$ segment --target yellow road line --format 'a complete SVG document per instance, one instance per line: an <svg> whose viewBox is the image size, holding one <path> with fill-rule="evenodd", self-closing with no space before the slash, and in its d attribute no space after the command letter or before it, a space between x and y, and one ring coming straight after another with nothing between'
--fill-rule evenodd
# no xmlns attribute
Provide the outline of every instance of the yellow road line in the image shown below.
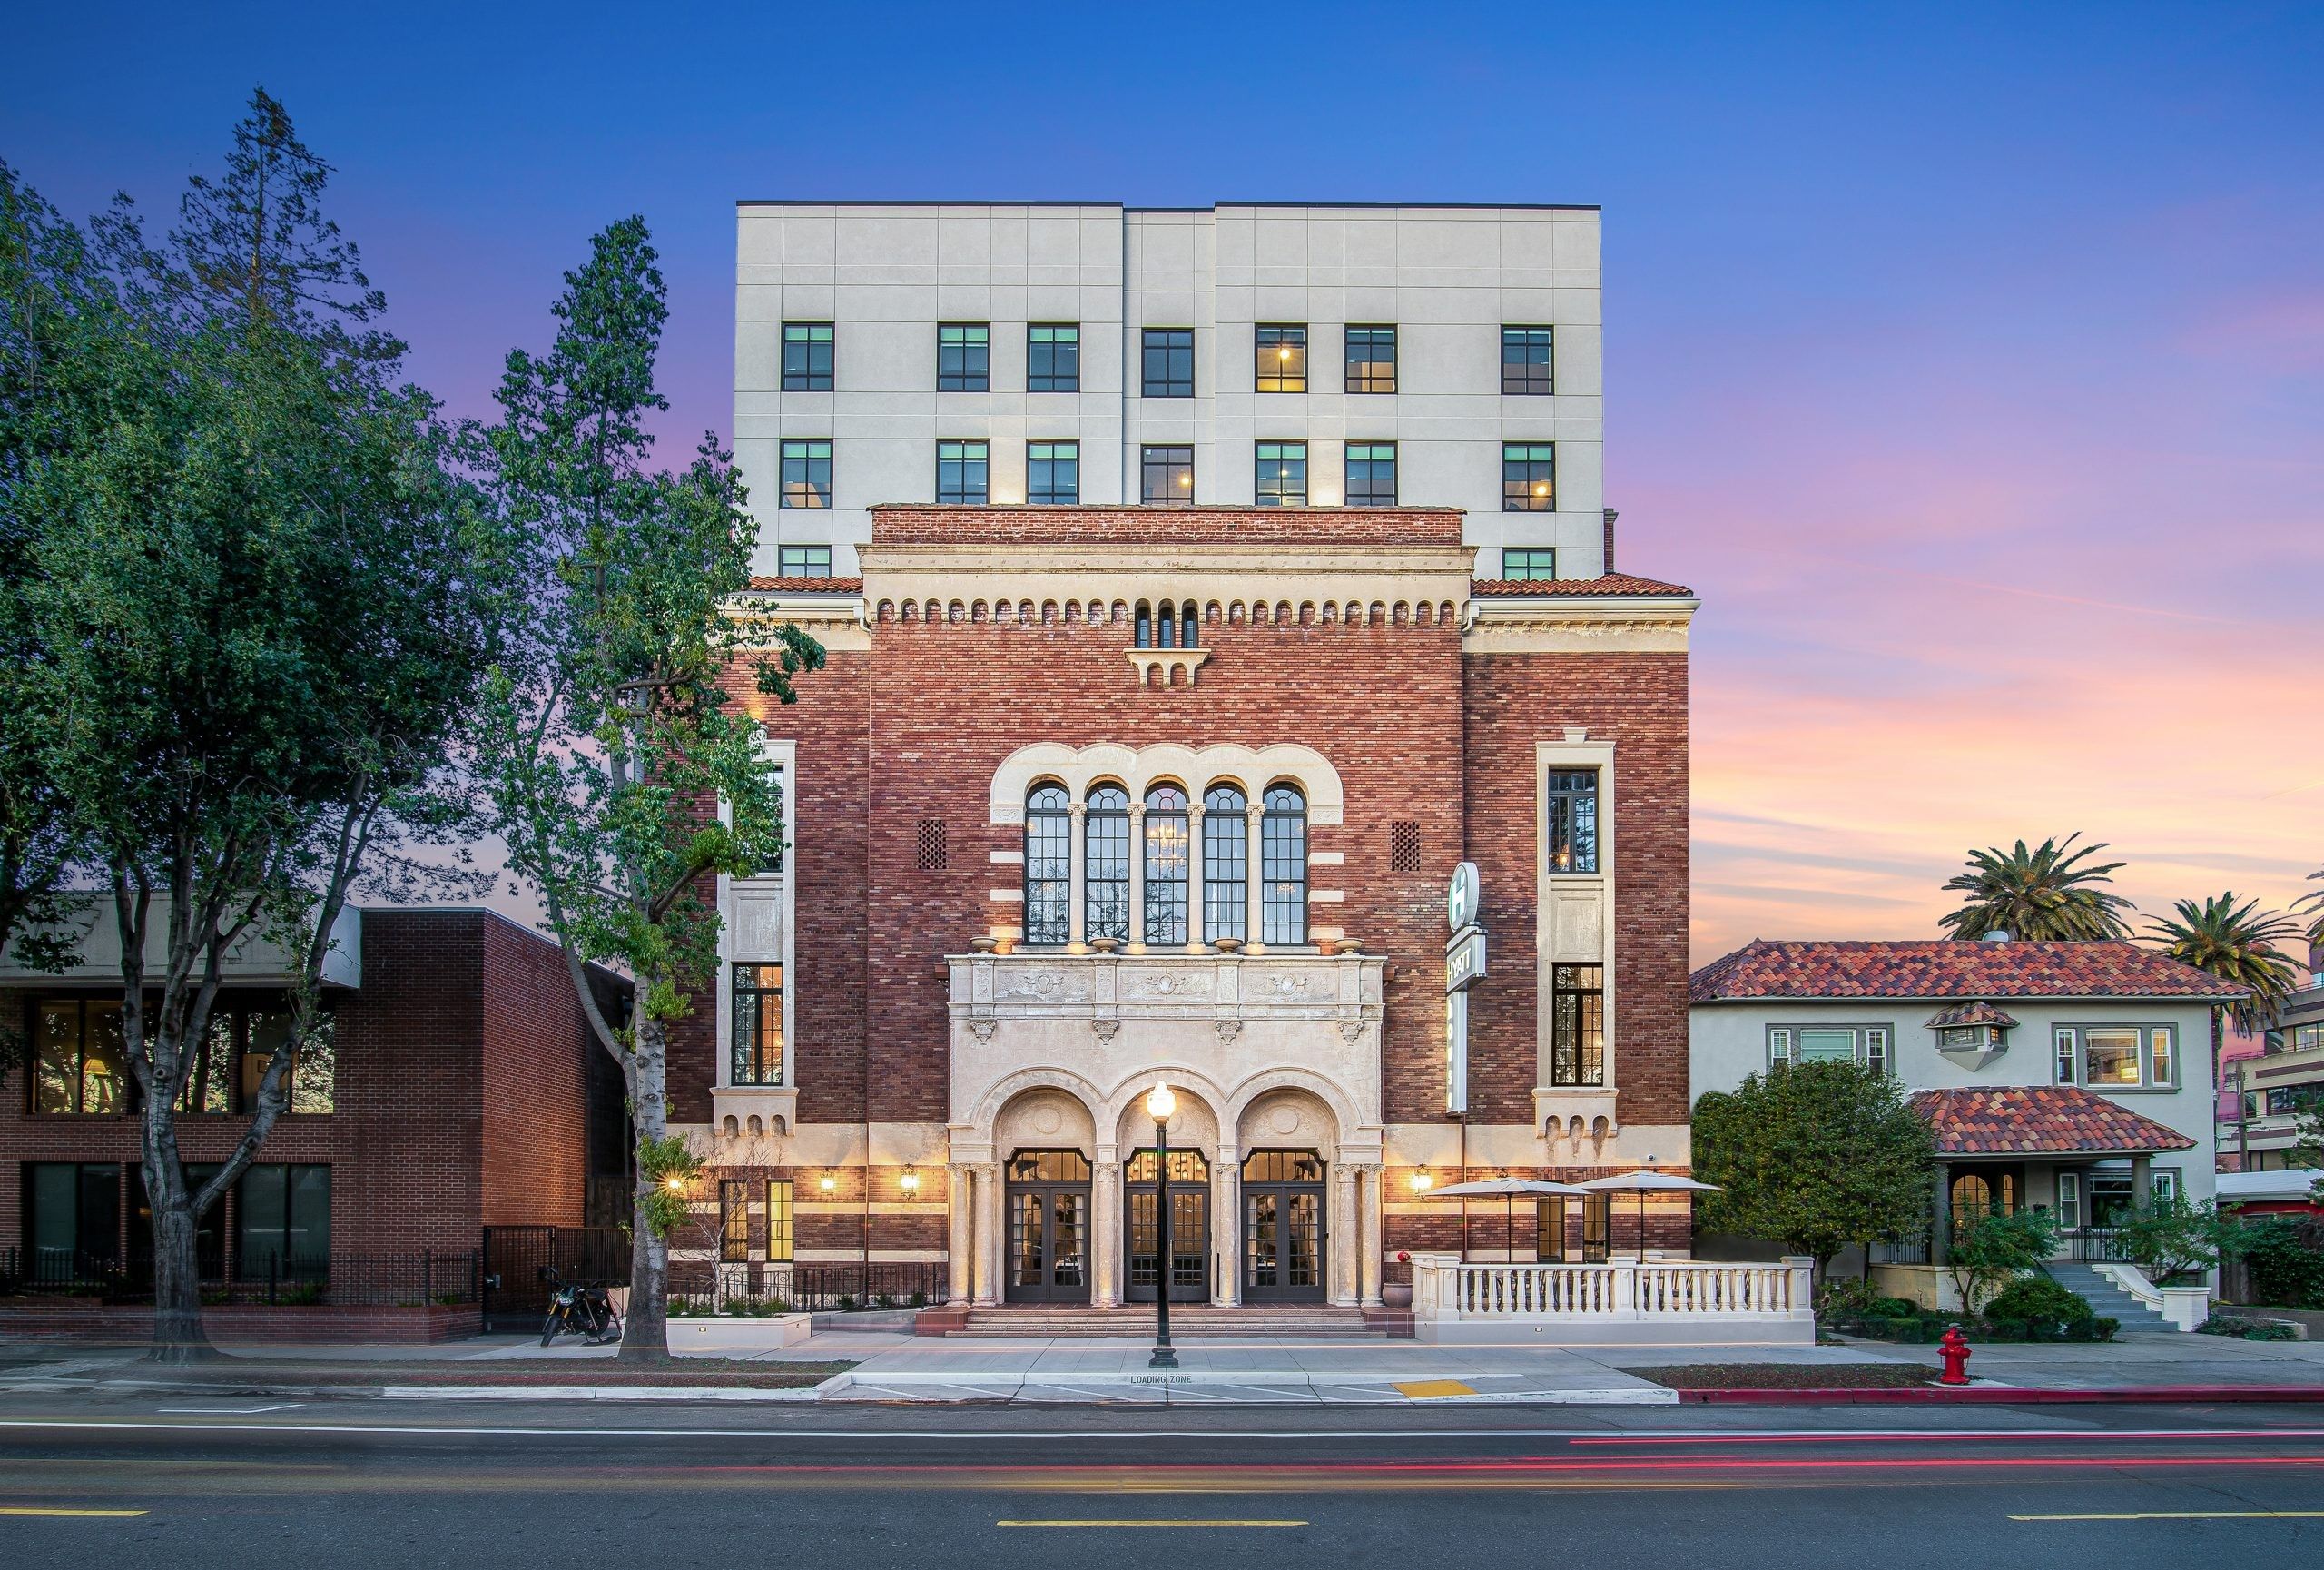
<svg viewBox="0 0 2324 1570"><path fill-rule="evenodd" d="M2213 1511L2013 1515L2008 1519L2019 1522L2096 1522L2167 1520L2286 1519L2324 1519L2324 1510L2307 1511Z"/></svg>
<svg viewBox="0 0 2324 1570"><path fill-rule="evenodd" d="M1005 1519L995 1522L998 1527L1068 1528L1085 1527L1108 1528L1130 1527L1253 1528L1306 1526L1310 1523L1305 1520L1275 1519L1173 1519L1123 1518L1119 1519Z"/></svg>
<svg viewBox="0 0 2324 1570"><path fill-rule="evenodd" d="M104 1517L111 1518L142 1516L149 1513L143 1509L116 1509L15 1506L0 1506L0 1516L72 1517Z"/></svg>
<svg viewBox="0 0 2324 1570"><path fill-rule="evenodd" d="M1471 1386L1456 1380L1440 1379L1393 1383L1393 1387L1408 1398L1420 1399L1477 1395L1477 1391Z"/></svg>

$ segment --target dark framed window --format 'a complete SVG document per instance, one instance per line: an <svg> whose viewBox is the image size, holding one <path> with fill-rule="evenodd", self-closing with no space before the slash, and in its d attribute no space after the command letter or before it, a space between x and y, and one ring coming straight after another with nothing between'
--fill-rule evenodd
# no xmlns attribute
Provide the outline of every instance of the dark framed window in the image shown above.
<svg viewBox="0 0 2324 1570"><path fill-rule="evenodd" d="M989 444L982 440L942 440L938 443L937 482L937 502L980 506L986 505L989 494Z"/></svg>
<svg viewBox="0 0 2324 1570"><path fill-rule="evenodd" d="M1108 782L1093 787L1088 795L1085 819L1085 933L1089 939L1108 938L1127 942L1129 935L1130 842L1129 797L1122 786Z"/></svg>
<svg viewBox="0 0 2324 1570"><path fill-rule="evenodd" d="M132 1081L125 1056L120 1002L96 1000L40 1000L35 1008L31 1110L36 1114L104 1115L130 1111Z"/></svg>
<svg viewBox="0 0 2324 1570"><path fill-rule="evenodd" d="M1502 390L1504 395L1546 395L1553 392L1553 360L1552 330L1548 326L1528 327L1504 326L1502 334Z"/></svg>
<svg viewBox="0 0 2324 1570"><path fill-rule="evenodd" d="M1503 510L1508 511L1554 511L1554 443L1510 442L1502 445Z"/></svg>
<svg viewBox="0 0 2324 1570"><path fill-rule="evenodd" d="M1303 324L1258 325L1255 331L1255 390L1259 392L1300 393L1306 392L1307 328Z"/></svg>
<svg viewBox="0 0 2324 1570"><path fill-rule="evenodd" d="M1393 442L1349 442L1344 449L1346 476L1345 504L1351 507L1394 507L1397 502L1397 447Z"/></svg>
<svg viewBox="0 0 2324 1570"><path fill-rule="evenodd" d="M27 1274L38 1281L59 1283L107 1273L120 1260L123 1167L113 1163L26 1163L23 1170Z"/></svg>
<svg viewBox="0 0 2324 1570"><path fill-rule="evenodd" d="M1552 548L1504 548L1502 556L1502 576L1505 580L1531 581L1553 580L1556 577L1556 550Z"/></svg>
<svg viewBox="0 0 2324 1570"><path fill-rule="evenodd" d="M939 325L938 355L938 390L987 392L990 389L990 323L942 323Z"/></svg>
<svg viewBox="0 0 2324 1570"><path fill-rule="evenodd" d="M264 1164L249 1167L238 1183L235 1227L241 1273L245 1277L272 1274L291 1278L327 1276L330 1251L331 1169L328 1165Z"/></svg>
<svg viewBox="0 0 2324 1570"><path fill-rule="evenodd" d="M783 545L778 548L778 573L784 578L814 578L830 577L832 573L832 548L828 545Z"/></svg>
<svg viewBox="0 0 2324 1570"><path fill-rule="evenodd" d="M793 1179L772 1179L767 1180L766 1198L767 1219L767 1260L771 1263L786 1263L793 1260L795 1253L795 1210Z"/></svg>
<svg viewBox="0 0 2324 1570"><path fill-rule="evenodd" d="M1078 323L1031 323L1028 327L1027 386L1028 392L1078 392L1079 331Z"/></svg>
<svg viewBox="0 0 2324 1570"><path fill-rule="evenodd" d="M1025 941L1030 944L1064 945L1069 939L1071 820L1068 794L1060 785L1037 785L1028 795L1024 834L1024 912Z"/></svg>
<svg viewBox="0 0 2324 1570"><path fill-rule="evenodd" d="M1552 1042L1551 1084L1558 1086L1600 1086L1604 1081L1603 966L1559 964L1552 967Z"/></svg>
<svg viewBox="0 0 2324 1570"><path fill-rule="evenodd" d="M1542 1262L1563 1262L1567 1251L1567 1196L1550 1196L1536 1200L1536 1260Z"/></svg>
<svg viewBox="0 0 2324 1570"><path fill-rule="evenodd" d="M1247 939L1247 799L1239 786L1217 784L1206 792L1202 842L1205 894L1203 935L1206 941Z"/></svg>
<svg viewBox="0 0 2324 1570"><path fill-rule="evenodd" d="M1028 502L1037 505L1073 505L1078 502L1078 441L1032 441L1028 443Z"/></svg>
<svg viewBox="0 0 2324 1570"><path fill-rule="evenodd" d="M785 509L828 509L832 504L832 443L826 439L784 439L781 445L782 478L779 506Z"/></svg>
<svg viewBox="0 0 2324 1570"><path fill-rule="evenodd" d="M1182 945L1188 942L1189 820L1187 795L1177 785L1158 785L1147 790L1144 820L1144 908L1142 930L1147 944Z"/></svg>
<svg viewBox="0 0 2324 1570"><path fill-rule="evenodd" d="M1350 326L1344 330L1344 390L1348 393L1394 393L1397 390L1397 330L1393 325Z"/></svg>
<svg viewBox="0 0 2324 1570"><path fill-rule="evenodd" d="M325 1012L310 1023L305 1038L294 1051L285 1081L285 1111L295 1114L331 1113L335 1100L335 1018ZM237 1011L236 1027L240 1044L237 1111L255 1113L267 1065L292 1029L292 1016L286 1007L255 1007Z"/></svg>
<svg viewBox="0 0 2324 1570"><path fill-rule="evenodd" d="M1190 329L1147 329L1142 331L1142 393L1147 398L1190 398L1194 396L1195 365L1194 331Z"/></svg>
<svg viewBox="0 0 2324 1570"><path fill-rule="evenodd" d="M1149 505L1194 505L1196 498L1194 487L1194 449L1190 446L1146 446L1141 449L1142 501Z"/></svg>
<svg viewBox="0 0 2324 1570"><path fill-rule="evenodd" d="M1295 786L1277 784L1264 794L1261 844L1262 907L1262 941L1268 944L1299 944L1307 942L1307 826L1304 795Z"/></svg>
<svg viewBox="0 0 2324 1570"><path fill-rule="evenodd" d="M1545 781L1547 870L1553 874L1596 874L1598 870L1598 774L1596 770L1551 771Z"/></svg>
<svg viewBox="0 0 2324 1570"><path fill-rule="evenodd" d="M1587 1194L1581 1200L1582 1220L1582 1244L1581 1263L1603 1263L1608 1258L1610 1247L1611 1195L1601 1191Z"/></svg>
<svg viewBox="0 0 2324 1570"><path fill-rule="evenodd" d="M783 322L783 391L828 391L833 389L833 358L834 331L832 322Z"/></svg>
<svg viewBox="0 0 2324 1570"><path fill-rule="evenodd" d="M720 1259L722 1263L743 1263L749 1260L748 1185L744 1180L730 1179L719 1182L720 1229Z"/></svg>
<svg viewBox="0 0 2324 1570"><path fill-rule="evenodd" d="M1307 445L1305 441L1262 441L1255 444L1255 500L1258 506L1305 506L1308 500Z"/></svg>
<svg viewBox="0 0 2324 1570"><path fill-rule="evenodd" d="M785 1043L783 1031L783 967L779 963L735 963L732 968L732 1045L730 1083L739 1086L782 1084L785 1070Z"/></svg>

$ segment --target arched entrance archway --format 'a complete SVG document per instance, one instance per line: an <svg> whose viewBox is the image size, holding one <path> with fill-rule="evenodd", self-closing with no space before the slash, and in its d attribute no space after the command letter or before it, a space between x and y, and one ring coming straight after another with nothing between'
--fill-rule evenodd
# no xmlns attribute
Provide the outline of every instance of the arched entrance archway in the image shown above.
<svg viewBox="0 0 2324 1570"><path fill-rule="evenodd" d="M1242 1221L1242 1298L1248 1303L1323 1302L1327 1297L1326 1173L1323 1159L1313 1150L1257 1150L1244 1158L1241 1170Z"/></svg>
<svg viewBox="0 0 2324 1570"><path fill-rule="evenodd" d="M1199 1150L1174 1149L1169 1152L1170 1258L1168 1271L1171 1302L1203 1302L1211 1296L1210 1231L1212 1178L1211 1164ZM1155 1302L1164 1271L1158 1251L1158 1152L1151 1147L1137 1150L1125 1167L1125 1298L1130 1301Z"/></svg>
<svg viewBox="0 0 2324 1570"><path fill-rule="evenodd" d="M1090 1219L1092 1201L1092 1170L1088 1160L1078 1150L1032 1150L1015 1152L1007 1163L1005 1183L1004 1301L1015 1303L1088 1303L1091 1298Z"/></svg>

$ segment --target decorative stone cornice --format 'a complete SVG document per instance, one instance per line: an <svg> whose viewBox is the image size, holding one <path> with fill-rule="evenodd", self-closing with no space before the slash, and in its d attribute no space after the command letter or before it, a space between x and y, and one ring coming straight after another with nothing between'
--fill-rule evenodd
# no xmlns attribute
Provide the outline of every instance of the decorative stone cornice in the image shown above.
<svg viewBox="0 0 2324 1570"><path fill-rule="evenodd" d="M1084 1019L1105 1038L1124 1020L1212 1020L1223 1042L1232 1042L1246 1021L1338 1021L1343 1035L1353 1042L1379 1018L1383 1001L1384 961L1376 956L1285 953L1279 951L1251 957L1210 954L1078 955L1061 952L950 956L951 1015L984 1041L980 1022L1010 1019Z"/></svg>

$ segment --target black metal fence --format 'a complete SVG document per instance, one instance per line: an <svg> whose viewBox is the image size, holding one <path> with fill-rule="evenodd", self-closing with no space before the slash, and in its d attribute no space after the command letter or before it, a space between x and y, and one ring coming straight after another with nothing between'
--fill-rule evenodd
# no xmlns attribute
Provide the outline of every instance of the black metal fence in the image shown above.
<svg viewBox="0 0 2324 1570"><path fill-rule="evenodd" d="M857 1309L921 1308L945 1302L948 1293L948 1268L943 1262L818 1262L786 1264L716 1264L696 1261L673 1261L670 1297L674 1312L714 1313L721 1305L753 1311L839 1311Z"/></svg>
<svg viewBox="0 0 2324 1570"><path fill-rule="evenodd" d="M222 1258L200 1257L202 1301L209 1305L241 1304L369 1306L475 1303L479 1296L479 1255L474 1251L426 1251L411 1254L289 1255L270 1250L236 1259L231 1274ZM133 1302L151 1299L153 1292L153 1261L150 1255L123 1259L58 1249L0 1249L0 1293L98 1298L107 1301Z"/></svg>
<svg viewBox="0 0 2324 1570"><path fill-rule="evenodd" d="M2115 1229L2090 1228L2066 1234L2073 1259L2078 1262L2094 1263L2102 1262L2114 1263L2130 1262L2124 1233Z"/></svg>
<svg viewBox="0 0 2324 1570"><path fill-rule="evenodd" d="M619 1228L562 1228L541 1226L494 1226L481 1229L480 1289L485 1330L537 1330L547 1314L552 1275L566 1283L596 1287L627 1286L630 1277L632 1245L630 1232Z"/></svg>

